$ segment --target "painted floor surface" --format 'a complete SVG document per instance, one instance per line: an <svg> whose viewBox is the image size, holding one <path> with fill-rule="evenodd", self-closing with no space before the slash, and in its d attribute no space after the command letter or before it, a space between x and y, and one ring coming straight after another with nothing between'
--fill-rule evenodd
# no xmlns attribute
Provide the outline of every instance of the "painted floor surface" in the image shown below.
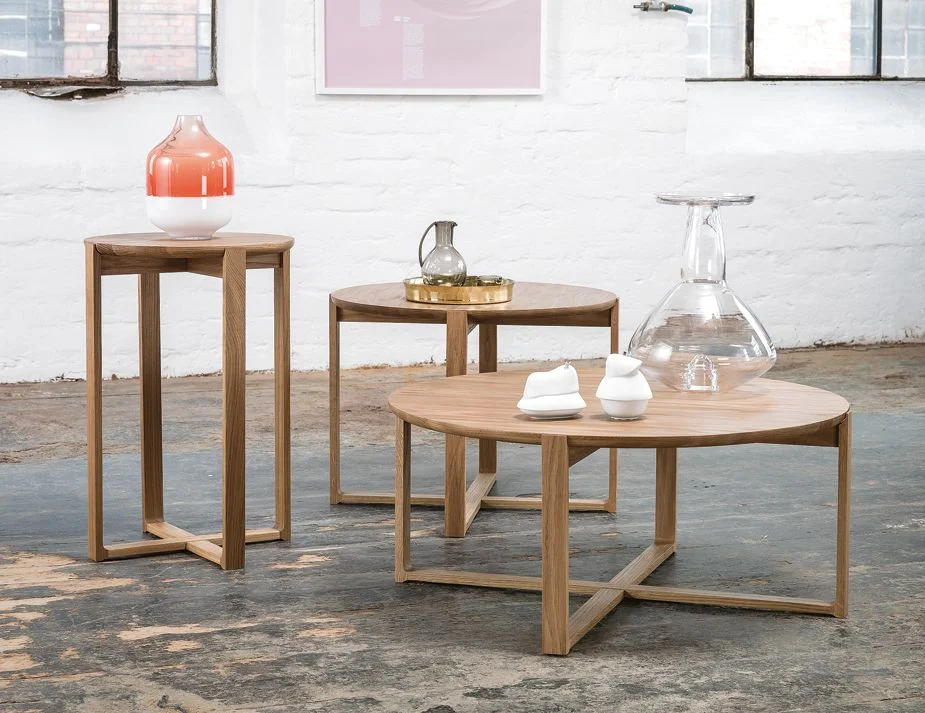
<svg viewBox="0 0 925 713"><path fill-rule="evenodd" d="M771 376L822 386L845 395L854 405L854 478L849 619L830 618L630 601L623 603L564 658L540 656L539 594L392 582L393 513L391 507L328 506L325 374L294 374L293 541L247 546L245 570L228 573L192 555L180 554L96 564L86 560L86 466L83 454L83 383L0 385L0 711L91 713L363 711L417 713L600 711L655 712L925 712L925 346L785 352ZM678 553L649 578L648 583L822 598L833 594L836 450L777 446L740 446L680 451ZM217 530L220 518L217 378L165 380L166 515L177 525L200 532ZM576 578L606 580L647 546L653 533L654 450L622 451L618 514L574 514L571 518L571 575ZM518 574L539 574L539 516L536 512L485 511L462 541L443 539L440 509L413 508L414 565L453 566ZM391 418L383 408L386 393L405 380L437 376L439 367L350 371L345 378L344 487L390 490L394 465ZM137 540L140 517L136 380L105 384L106 541ZM248 526L269 526L272 519L272 437L267 376L249 378ZM515 495L539 491L539 448L502 444L497 493ZM413 473L415 491L440 492L442 457L439 438L414 430ZM578 497L599 497L606 487L606 454L595 454L572 469L571 490Z"/></svg>

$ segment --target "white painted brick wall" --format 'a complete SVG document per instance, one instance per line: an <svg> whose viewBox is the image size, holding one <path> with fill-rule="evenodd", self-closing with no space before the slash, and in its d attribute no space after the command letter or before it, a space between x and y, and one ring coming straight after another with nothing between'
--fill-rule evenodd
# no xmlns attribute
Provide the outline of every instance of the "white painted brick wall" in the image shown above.
<svg viewBox="0 0 925 713"><path fill-rule="evenodd" d="M690 185L717 185L758 194L752 207L726 209L728 282L757 313L780 346L798 346L842 342L925 341L925 83L849 83L808 82L768 84L691 83L686 172Z"/></svg>
<svg viewBox="0 0 925 713"><path fill-rule="evenodd" d="M652 304L676 279L684 212L655 204L652 193L696 184L761 193L755 206L727 212L730 283L752 304L781 345L922 337L922 145L912 152L850 144L833 156L821 151L760 153L745 135L736 154L715 155L690 147L715 102L689 99L684 81L685 17L675 13L646 15L633 10L631 0L549 1L548 91L544 97L323 97L314 93L314 8L304 0L221 3L221 85L218 90L136 91L102 100L51 103L15 92L0 92L0 242L4 258L0 263L0 382L84 376L83 237L101 233L149 230L144 214L143 161L148 150L167 133L176 113L203 113L209 128L236 154L238 187L232 230L289 233L297 238L292 260L293 369L325 368L327 357L327 293L349 284L398 280L414 273L419 234L433 218L451 217L459 222L458 244L474 272L499 272L523 280L568 282L612 289L622 297L623 344ZM162 277L163 364L170 376L220 369L220 283L200 276L170 275ZM443 360L443 339L439 327L344 325L344 360L347 365ZM104 374L137 374L136 287L132 277L104 278ZM585 357L606 354L607 338L602 329L509 328L499 336L502 359ZM272 281L269 272L248 272L248 369L272 367ZM920 121L911 117L904 130L913 136Z"/></svg>

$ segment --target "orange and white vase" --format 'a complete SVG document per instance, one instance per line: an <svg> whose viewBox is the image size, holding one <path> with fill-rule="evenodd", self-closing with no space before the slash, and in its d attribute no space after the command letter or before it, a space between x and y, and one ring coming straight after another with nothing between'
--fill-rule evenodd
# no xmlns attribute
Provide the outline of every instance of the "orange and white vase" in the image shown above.
<svg viewBox="0 0 925 713"><path fill-rule="evenodd" d="M150 152L147 159L147 213L149 220L168 234L171 238L189 240L207 239L231 220L231 203L234 193L234 167L232 153L207 131L201 117L197 115L178 115L171 134Z"/></svg>

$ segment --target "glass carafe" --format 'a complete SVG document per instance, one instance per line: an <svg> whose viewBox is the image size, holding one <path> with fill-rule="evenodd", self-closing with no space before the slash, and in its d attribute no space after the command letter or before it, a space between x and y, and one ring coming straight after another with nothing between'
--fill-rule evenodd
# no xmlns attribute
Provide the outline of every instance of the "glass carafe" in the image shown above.
<svg viewBox="0 0 925 713"><path fill-rule="evenodd" d="M421 267L423 282L429 285L452 285L459 286L465 284L467 276L466 264L461 255L453 245L453 230L457 225L454 221L443 220L431 223L425 231L419 244L419 262ZM435 228L435 246L424 258L423 253L423 244L431 228Z"/></svg>
<svg viewBox="0 0 925 713"><path fill-rule="evenodd" d="M703 197L661 193L656 199L661 203L688 206L687 233L682 252L681 281L670 290L638 328L631 339L627 354L644 362L642 369L647 376L675 389L687 391L724 391L732 389L767 372L775 363L776 351L768 334L757 318L725 283L725 249L719 208L723 205L748 205L755 196L730 194Z"/></svg>

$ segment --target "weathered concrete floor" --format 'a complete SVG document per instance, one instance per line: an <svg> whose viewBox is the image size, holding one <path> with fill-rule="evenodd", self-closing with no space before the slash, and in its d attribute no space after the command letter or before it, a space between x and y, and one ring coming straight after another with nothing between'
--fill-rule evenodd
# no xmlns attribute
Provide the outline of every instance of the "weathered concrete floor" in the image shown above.
<svg viewBox="0 0 925 713"><path fill-rule="evenodd" d="M855 409L851 608L848 620L637 602L623 603L564 659L539 656L539 595L392 582L392 513L390 508L327 505L326 374L294 375L293 542L248 546L246 570L227 573L198 558L182 554L100 564L85 561L86 512L82 383L0 385L0 712L244 711L547 712L560 711L814 711L925 712L925 346L785 353L772 376L825 386L849 397ZM746 446L681 452L678 553L650 582L824 598L831 596L834 579L835 452L827 449ZM199 532L217 528L219 520L218 391L215 377L165 380L167 501L170 520ZM607 578L645 547L652 535L653 452L622 452L619 514L575 514L572 521L572 572L578 578ZM480 514L466 540L444 540L439 509L414 509L415 563L538 574L538 514L492 511ZM345 382L345 486L387 489L392 481L391 419L383 411L384 395L399 382L438 375L439 367L353 371ZM106 538L136 539L138 526L137 381L106 383ZM249 384L249 525L269 523L272 509L269 381L256 375ZM502 445L500 493L537 492L538 449ZM414 489L440 491L440 440L415 432ZM605 457L600 453L575 467L571 487L577 495L596 496L604 490Z"/></svg>

